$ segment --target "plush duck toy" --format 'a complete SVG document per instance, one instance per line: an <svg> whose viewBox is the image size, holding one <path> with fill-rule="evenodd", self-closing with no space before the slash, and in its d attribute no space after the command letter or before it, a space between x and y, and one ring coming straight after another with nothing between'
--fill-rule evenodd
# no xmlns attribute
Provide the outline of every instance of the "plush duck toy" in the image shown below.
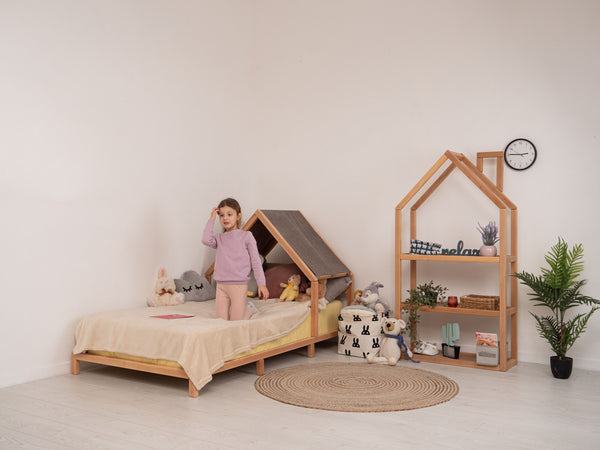
<svg viewBox="0 0 600 450"><path fill-rule="evenodd" d="M294 274L289 277L287 284L283 283L279 283L281 287L285 288L282 293L280 297L280 301L294 301L298 296L299 292L299 288L301 280L301 276L298 274Z"/></svg>

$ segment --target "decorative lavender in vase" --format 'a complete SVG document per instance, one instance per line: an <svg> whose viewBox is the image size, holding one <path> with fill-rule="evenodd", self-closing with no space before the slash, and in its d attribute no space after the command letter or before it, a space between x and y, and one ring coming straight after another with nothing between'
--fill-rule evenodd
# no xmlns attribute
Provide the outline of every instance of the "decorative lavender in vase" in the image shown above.
<svg viewBox="0 0 600 450"><path fill-rule="evenodd" d="M481 233L483 245L480 249L480 256L496 256L497 252L495 245L499 240L498 233L498 227L494 221L490 221L484 228L478 222L478 226L477 230Z"/></svg>

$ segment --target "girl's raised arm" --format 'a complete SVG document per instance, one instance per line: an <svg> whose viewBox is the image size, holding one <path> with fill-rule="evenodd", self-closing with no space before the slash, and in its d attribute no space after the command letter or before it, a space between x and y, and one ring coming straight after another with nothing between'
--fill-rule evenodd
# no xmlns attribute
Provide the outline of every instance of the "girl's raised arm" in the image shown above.
<svg viewBox="0 0 600 450"><path fill-rule="evenodd" d="M217 241L214 232L214 225L218 209L219 208L214 207L211 213L211 216L207 223L203 232L202 241L203 244L216 250L217 245Z"/></svg>

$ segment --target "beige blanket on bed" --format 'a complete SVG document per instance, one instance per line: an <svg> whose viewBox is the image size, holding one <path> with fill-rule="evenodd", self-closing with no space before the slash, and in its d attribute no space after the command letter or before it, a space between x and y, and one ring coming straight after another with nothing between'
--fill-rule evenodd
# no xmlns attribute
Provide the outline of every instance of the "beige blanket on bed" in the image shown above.
<svg viewBox="0 0 600 450"><path fill-rule="evenodd" d="M143 308L98 313L85 316L78 325L76 331L76 344L72 353L78 354L88 350L99 350L124 353L135 356L176 361L182 366L197 389L201 388L212 379L212 373L237 354L269 341L282 337L300 325L309 314L309 302L287 302L279 303L276 299L253 301L261 313L251 320L241 321L227 321L215 318L215 301L197 302L188 302L182 305L169 307ZM169 314L194 315L190 318L170 319L156 318L152 316Z"/></svg>

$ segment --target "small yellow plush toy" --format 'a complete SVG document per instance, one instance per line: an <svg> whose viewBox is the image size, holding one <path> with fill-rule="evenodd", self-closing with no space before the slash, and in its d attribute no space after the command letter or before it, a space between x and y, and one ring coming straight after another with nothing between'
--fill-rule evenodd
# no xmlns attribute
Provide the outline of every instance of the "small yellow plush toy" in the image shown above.
<svg viewBox="0 0 600 450"><path fill-rule="evenodd" d="M294 274L289 277L287 284L283 283L279 283L281 287L285 288L280 297L280 301L294 301L298 296L299 292L299 288L301 280L301 276L298 274Z"/></svg>

